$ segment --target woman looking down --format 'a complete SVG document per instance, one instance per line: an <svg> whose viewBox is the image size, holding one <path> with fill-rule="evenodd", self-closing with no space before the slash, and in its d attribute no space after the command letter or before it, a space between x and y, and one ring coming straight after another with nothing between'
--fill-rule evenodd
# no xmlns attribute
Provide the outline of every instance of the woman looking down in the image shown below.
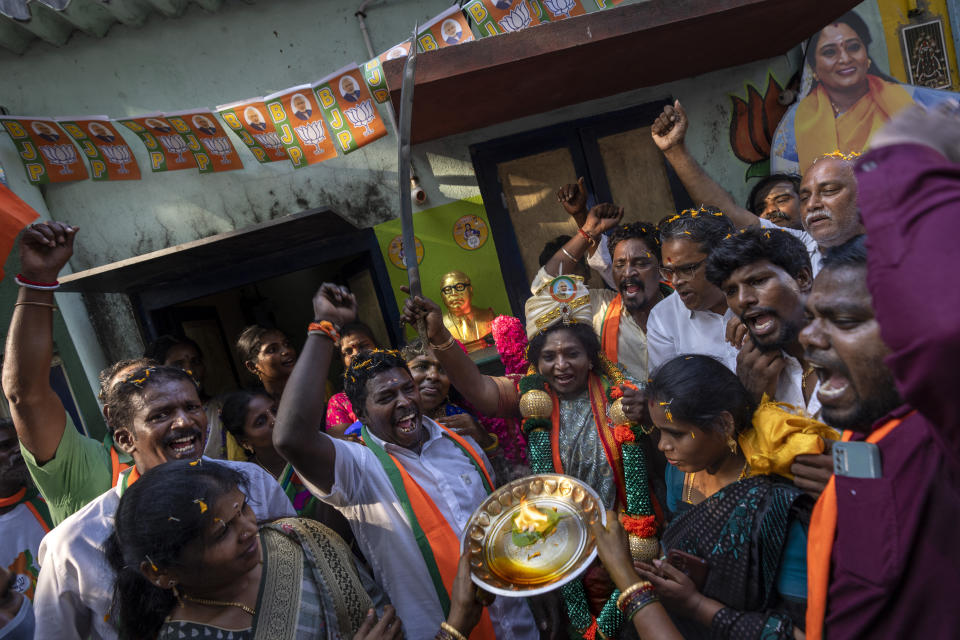
<svg viewBox="0 0 960 640"><path fill-rule="evenodd" d="M389 607L375 628L369 599L356 572L349 549L333 531L313 521L289 518L258 527L246 496L244 475L222 465L207 461L175 461L152 468L123 494L116 515L116 529L106 543L106 554L117 574L114 592L113 617L118 623L121 638L150 638L209 637L209 632L239 639L253 638L260 627L269 626L281 638L401 638L401 625Z"/></svg>
<svg viewBox="0 0 960 640"><path fill-rule="evenodd" d="M657 594L685 638L789 639L801 632L806 604L806 528L811 508L808 496L783 477L751 474L736 438L750 423L754 407L739 379L717 360L701 355L675 357L656 370L647 389L651 419L660 431L659 447L669 463L667 474L667 506L675 513L662 536L662 547L667 558L677 551L694 556L693 563L706 562L706 576L699 590L689 578L660 564L641 564L640 575L654 584Z"/></svg>

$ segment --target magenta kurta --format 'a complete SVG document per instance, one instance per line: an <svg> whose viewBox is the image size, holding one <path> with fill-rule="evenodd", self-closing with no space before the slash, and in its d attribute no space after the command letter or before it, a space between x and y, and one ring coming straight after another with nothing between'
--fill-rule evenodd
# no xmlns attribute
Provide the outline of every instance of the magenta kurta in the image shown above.
<svg viewBox="0 0 960 640"><path fill-rule="evenodd" d="M906 405L875 423L874 428L916 410L879 443L883 476L880 480L837 477L838 519L832 557L824 635L828 640L858 638L960 638L960 484L960 272L960 165L952 164L930 148L918 145L900 145L871 151L858 161L859 201L868 237L868 283L883 339L893 352L886 360ZM853 440L863 440L866 434L856 434Z"/></svg>

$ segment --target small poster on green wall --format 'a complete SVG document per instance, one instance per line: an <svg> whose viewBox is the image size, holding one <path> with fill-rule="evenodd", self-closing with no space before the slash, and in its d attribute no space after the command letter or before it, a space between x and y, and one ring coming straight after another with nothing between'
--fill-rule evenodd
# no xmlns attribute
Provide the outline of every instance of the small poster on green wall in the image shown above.
<svg viewBox="0 0 960 640"><path fill-rule="evenodd" d="M444 308L441 289L444 276L456 270L468 276L472 289L472 307L478 310L492 309L496 315L512 313L504 285L495 243L492 236L488 234L489 222L480 197L476 196L414 213L415 234L418 241L416 253L419 262L423 294ZM399 288L407 283L407 273L399 256L398 237L402 232L399 218L375 226L374 230L389 273L391 283L399 308L407 296ZM413 335L412 330L408 330L408 337Z"/></svg>

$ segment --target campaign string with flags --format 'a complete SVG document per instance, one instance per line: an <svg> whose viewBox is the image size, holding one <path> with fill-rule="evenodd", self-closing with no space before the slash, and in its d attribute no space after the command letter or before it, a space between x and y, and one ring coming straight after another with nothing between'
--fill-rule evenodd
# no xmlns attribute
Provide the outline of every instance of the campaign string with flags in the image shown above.
<svg viewBox="0 0 960 640"><path fill-rule="evenodd" d="M86 180L109 181L142 179L141 169L120 130L125 128L136 136L147 151L150 174L193 169L204 175L245 168L232 139L236 138L249 149L258 163L289 162L297 170L351 153L387 135L387 129L376 105L388 102L390 93L383 67L387 60L408 57L415 41L416 51L424 53L611 8L623 0L472 0L461 7L455 5L420 25L409 40L399 43L361 65L352 63L320 79L281 90L269 95L228 102L214 108L202 107L115 117L100 115L57 117L0 116L0 124L14 142L30 183L40 185Z"/></svg>

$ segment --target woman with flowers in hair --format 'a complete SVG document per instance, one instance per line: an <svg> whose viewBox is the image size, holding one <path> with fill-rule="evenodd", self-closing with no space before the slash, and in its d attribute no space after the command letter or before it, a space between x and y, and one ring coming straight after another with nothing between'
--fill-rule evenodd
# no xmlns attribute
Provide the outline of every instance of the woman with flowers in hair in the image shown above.
<svg viewBox="0 0 960 640"><path fill-rule="evenodd" d="M759 456L747 456L740 444L754 417L755 403L736 375L717 360L706 355L682 355L665 362L653 374L647 388L650 418L660 432L659 448L667 458L667 508L674 514L661 539L666 557L681 558L689 566L704 563L697 583L664 561L639 565L639 575L653 583L658 595L685 639L787 640L801 636L807 597L807 527L812 507L809 497L785 478L750 468Z"/></svg>
<svg viewBox="0 0 960 640"><path fill-rule="evenodd" d="M580 276L559 276L545 283L526 303L529 372L527 376L493 377L483 375L472 360L458 348L443 323L441 310L435 302L419 296L406 300L402 316L408 323L425 322L429 344L456 389L482 414L509 417L521 415L528 442L528 457L534 473L560 472L575 476L595 489L605 506L622 512L621 519L630 536L631 549L637 559L658 558L657 523L647 475L647 439L639 426L645 407L642 391L605 357L593 328L589 293ZM581 637L618 637L624 618L616 603L619 595L604 572L590 569L585 580L576 580L560 588L572 630ZM561 631L555 619L554 633Z"/></svg>

